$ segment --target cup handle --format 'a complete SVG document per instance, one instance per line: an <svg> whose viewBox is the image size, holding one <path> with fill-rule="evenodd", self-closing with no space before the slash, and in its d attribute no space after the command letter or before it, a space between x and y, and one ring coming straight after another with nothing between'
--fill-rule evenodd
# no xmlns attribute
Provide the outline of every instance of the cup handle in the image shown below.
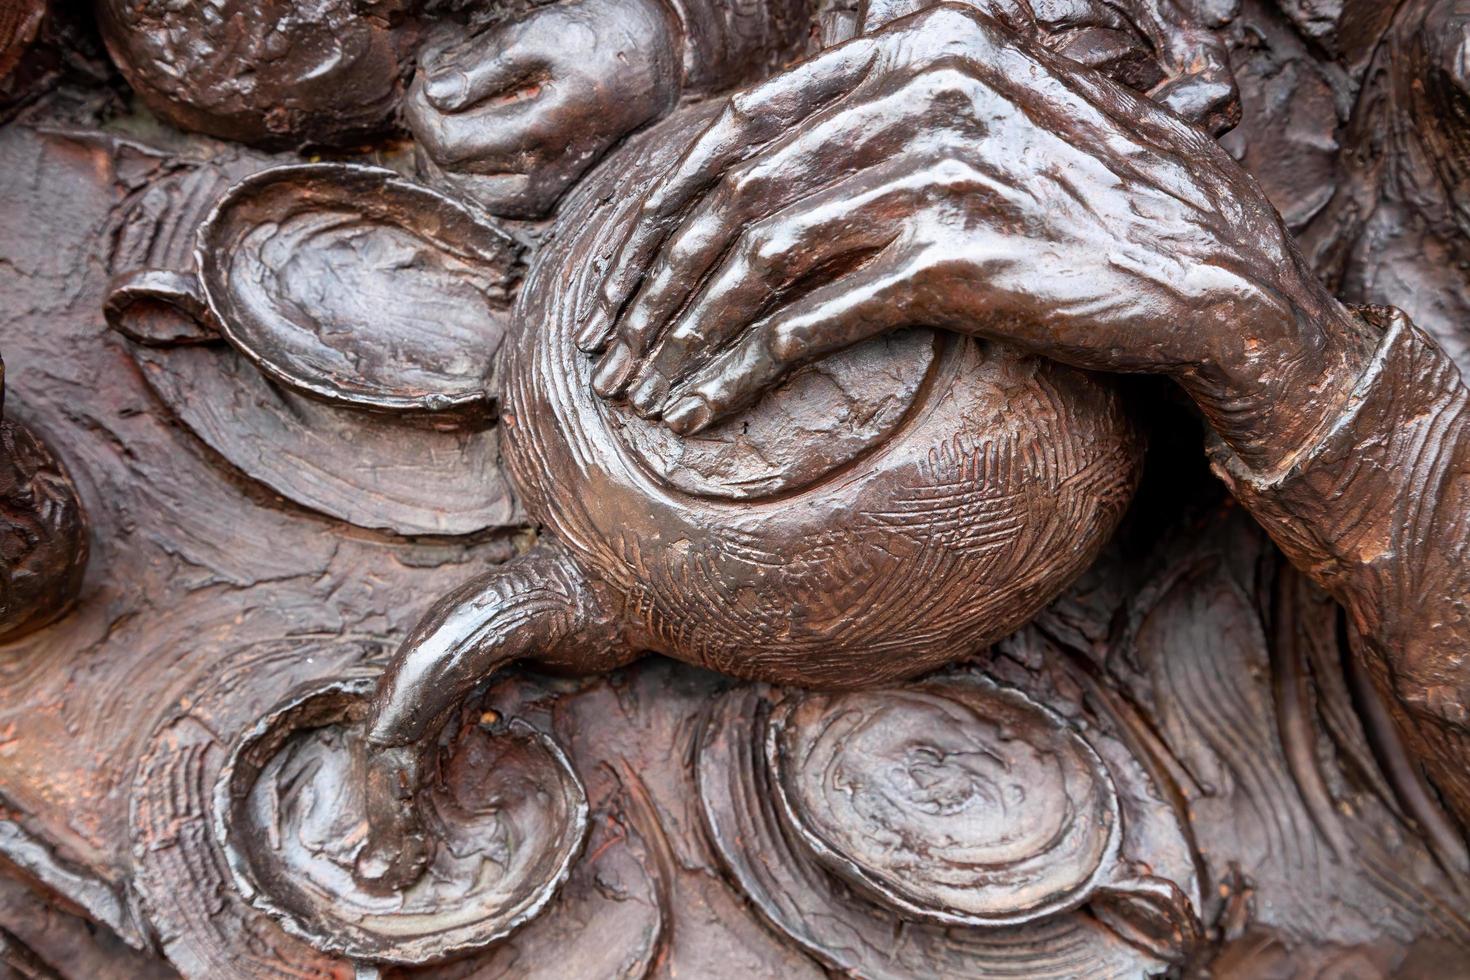
<svg viewBox="0 0 1470 980"><path fill-rule="evenodd" d="M1171 964L1177 964L1187 959L1201 937L1202 925L1191 901L1177 884L1165 878L1142 874L1117 879L1100 887L1091 900L1092 911L1099 920L1119 934L1127 942Z"/></svg>
<svg viewBox="0 0 1470 980"><path fill-rule="evenodd" d="M197 276L164 269L143 269L121 274L111 281L103 309L109 326L131 340L144 346L161 347L215 342L221 339L219 324L203 295Z"/></svg>

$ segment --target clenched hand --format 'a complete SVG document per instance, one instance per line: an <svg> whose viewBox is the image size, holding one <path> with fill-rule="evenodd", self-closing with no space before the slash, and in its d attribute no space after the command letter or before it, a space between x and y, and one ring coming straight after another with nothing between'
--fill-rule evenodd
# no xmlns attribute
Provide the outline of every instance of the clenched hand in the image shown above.
<svg viewBox="0 0 1470 980"><path fill-rule="evenodd" d="M447 45L427 45L405 105L406 120L436 175L495 214L530 218L545 213L571 184L624 135L667 112L679 98L681 42L668 10L657 0L565 0L493 26Z"/></svg>

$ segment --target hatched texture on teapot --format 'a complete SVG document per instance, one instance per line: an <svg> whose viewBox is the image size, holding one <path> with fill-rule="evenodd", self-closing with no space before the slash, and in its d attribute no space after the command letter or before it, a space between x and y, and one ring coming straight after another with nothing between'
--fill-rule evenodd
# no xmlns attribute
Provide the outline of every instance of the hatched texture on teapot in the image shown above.
<svg viewBox="0 0 1470 980"><path fill-rule="evenodd" d="M758 499L782 492L803 489L883 442L906 417L935 361L936 336L928 330L909 330L861 344L798 370L749 409L690 438L677 435L660 422L642 419L621 405L607 406L612 425L655 478L691 495L733 499Z"/></svg>
<svg viewBox="0 0 1470 980"><path fill-rule="evenodd" d="M707 474L667 477L649 465L650 454L627 435L631 412L596 396L591 387L594 360L576 349L573 338L635 214L639 186L671 164L718 105L683 111L631 142L564 204L560 219L529 270L499 364L506 463L529 514L566 546L592 577L612 589L632 644L736 676L776 682L848 688L913 676L977 651L1027 621L1092 561L1126 509L1138 476L1141 447L1114 388L1089 375L997 345L944 335L901 417L846 450L846 464L822 460L823 473L800 486L741 499L685 492L674 480L708 479ZM897 386L874 382L867 405L892 395ZM775 410L771 397L756 412Z"/></svg>

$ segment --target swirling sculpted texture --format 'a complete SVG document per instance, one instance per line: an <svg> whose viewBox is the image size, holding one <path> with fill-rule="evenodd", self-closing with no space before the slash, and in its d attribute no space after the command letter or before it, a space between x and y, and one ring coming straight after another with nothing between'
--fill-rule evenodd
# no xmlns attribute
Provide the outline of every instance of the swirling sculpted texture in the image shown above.
<svg viewBox="0 0 1470 980"><path fill-rule="evenodd" d="M241 351L220 341L218 330L171 303L141 299L115 311L114 326L131 334L129 348L146 382L179 423L244 476L301 506L362 527L383 529L403 535L466 535L524 523L499 462L499 429L484 418L485 405L477 397L463 424L414 426L412 439L405 439L403 426L384 414L356 410L355 403L335 403L274 383ZM139 187L116 216L107 265L124 279L139 269L183 270L165 273L170 278L194 276L197 230L233 184L280 161L260 154L238 151L204 160L184 160ZM381 314L406 309L390 295L388 304L371 309L369 319L348 322L326 350L348 360L355 355L351 342L396 332L394 320ZM494 323L519 268L518 249L498 254L479 271L496 282L480 308L486 316L467 315L477 324ZM442 202L425 190L407 201L435 210ZM486 356L473 373L482 388L492 359ZM308 327L315 322L307 309L293 311ZM394 389L411 400L424 394ZM491 348L498 344L498 332L485 340ZM409 307L410 323L420 312Z"/></svg>
<svg viewBox="0 0 1470 980"><path fill-rule="evenodd" d="M734 692L715 706L702 740L699 764L700 792L705 820L723 861L756 907L773 925L832 968L866 978L899 978L917 975L960 978L981 975L1044 977L1130 977L1162 970L1163 961L1132 946L1087 913L1062 912L1019 927L963 927L900 913L852 888L812 851L796 818L812 815L787 813L776 802L781 796L764 747L769 737L781 738L782 722L772 720L770 699L759 691ZM881 839L891 828L863 825L880 836L865 848L864 859L880 858ZM928 874L954 872L937 853L924 858ZM999 828L973 822L966 833L1021 831L1014 823ZM1171 862L1164 854L1151 855L1162 867ZM963 761L947 761L947 772L963 767ZM1052 805L1065 806L1061 799L1050 797ZM959 678L961 697L968 681Z"/></svg>
<svg viewBox="0 0 1470 980"><path fill-rule="evenodd" d="M273 380L326 400L369 409L436 412L473 406L484 412L494 386L489 374L502 338L519 263L519 249L504 231L478 220L467 208L383 170L344 166L336 168L279 168L248 178L220 200L200 230L201 284L223 333Z"/></svg>
<svg viewBox="0 0 1470 980"><path fill-rule="evenodd" d="M1111 781L1096 754L1062 724L1014 693L954 684L798 699L776 710L767 747L774 786L789 817L831 870L908 914L956 924L993 925L1032 920L1079 902L1101 866L1115 857L1120 816Z"/></svg>
<svg viewBox="0 0 1470 980"><path fill-rule="evenodd" d="M554 742L517 721L492 733L476 723L463 726L442 749L446 762L421 804L440 843L427 873L410 889L378 895L360 888L353 878L354 860L365 836L361 781L355 778L353 750L371 682L355 681L310 690L268 715L240 740L218 781L214 811L237 884L247 897L320 946L370 959L390 936L398 961L442 958L449 952L501 938L538 914L565 880L586 836L587 804L584 788Z"/></svg>

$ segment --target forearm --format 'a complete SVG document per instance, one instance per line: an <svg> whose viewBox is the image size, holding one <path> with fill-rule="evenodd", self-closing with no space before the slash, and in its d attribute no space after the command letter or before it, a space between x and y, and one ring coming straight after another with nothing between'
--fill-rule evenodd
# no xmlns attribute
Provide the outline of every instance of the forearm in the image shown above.
<svg viewBox="0 0 1470 980"><path fill-rule="evenodd" d="M1463 823L1470 826L1470 654L1470 486L1470 397L1453 362L1397 311L1364 311L1385 333L1338 406L1303 444L1279 454L1271 471L1257 469L1222 444L1216 452L1216 469L1292 560L1342 603L1369 659L1368 668L1389 698L1424 768ZM1317 407L1311 395L1299 400L1313 410Z"/></svg>

